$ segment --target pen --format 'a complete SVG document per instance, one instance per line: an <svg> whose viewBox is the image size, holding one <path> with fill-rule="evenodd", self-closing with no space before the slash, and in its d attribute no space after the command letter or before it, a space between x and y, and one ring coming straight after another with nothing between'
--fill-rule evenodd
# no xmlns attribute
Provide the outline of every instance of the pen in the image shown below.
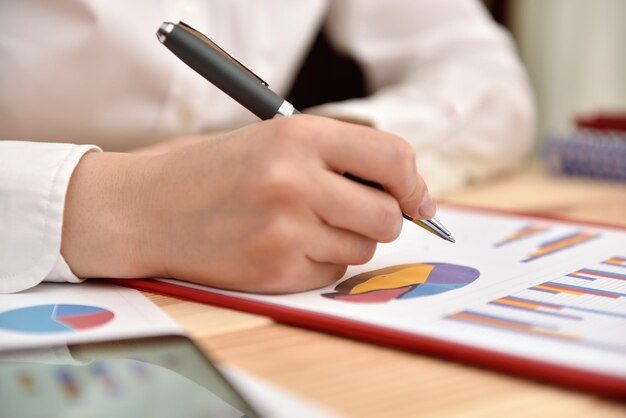
<svg viewBox="0 0 626 418"><path fill-rule="evenodd" d="M159 41L184 62L202 76L261 119L271 119L276 115L289 116L300 113L286 100L269 89L269 85L203 34L182 22L176 24L169 22L163 22L156 34ZM403 217L432 233L450 242L456 242L449 231L439 222L435 218L427 219L415 219L403 213ZM370 181L364 180L346 173L346 177L364 184L383 190L380 184Z"/></svg>

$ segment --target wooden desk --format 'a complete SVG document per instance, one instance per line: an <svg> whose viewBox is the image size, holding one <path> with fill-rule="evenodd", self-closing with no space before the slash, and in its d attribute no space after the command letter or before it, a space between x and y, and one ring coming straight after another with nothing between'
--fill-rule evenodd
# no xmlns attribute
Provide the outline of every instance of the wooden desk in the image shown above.
<svg viewBox="0 0 626 418"><path fill-rule="evenodd" d="M256 375L348 416L359 417L574 417L626 417L626 405L593 396L469 366L274 323L266 318L160 296L151 295L152 299L176 320L212 358ZM521 172L447 196L446 200L452 202L559 215L581 220L608 222L626 225L626 186L622 184L579 179L551 177L535 165Z"/></svg>

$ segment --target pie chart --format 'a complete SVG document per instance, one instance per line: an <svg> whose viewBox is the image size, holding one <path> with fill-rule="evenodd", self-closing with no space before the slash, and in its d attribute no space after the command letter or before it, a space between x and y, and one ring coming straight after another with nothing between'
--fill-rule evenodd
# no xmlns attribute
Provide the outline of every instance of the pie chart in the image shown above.
<svg viewBox="0 0 626 418"><path fill-rule="evenodd" d="M97 306L66 304L47 304L43 305L35 305L11 310L0 313L0 330L6 330L24 333L63 333L78 332L103 325L110 321L114 318L114 313L106 309Z"/></svg>
<svg viewBox="0 0 626 418"><path fill-rule="evenodd" d="M321 295L327 298L345 302L368 303L380 303L395 300L403 300L431 296L455 290L471 284L481 275L477 269L471 267L447 263L435 262L426 262L391 266L359 274L348 279L336 286L334 293L326 293Z"/></svg>

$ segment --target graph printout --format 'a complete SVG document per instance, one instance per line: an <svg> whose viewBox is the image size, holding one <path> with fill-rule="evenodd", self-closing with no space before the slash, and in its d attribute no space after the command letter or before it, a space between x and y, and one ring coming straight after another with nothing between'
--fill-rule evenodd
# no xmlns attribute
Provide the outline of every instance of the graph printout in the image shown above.
<svg viewBox="0 0 626 418"><path fill-rule="evenodd" d="M626 231L620 228L600 227L507 214L498 214L455 208L440 208L437 217L453 234L457 242L453 244L429 234L409 223L405 223L401 236L393 243L379 245L375 257L365 265L349 267L343 279L322 289L291 295L260 295L223 291L166 279L170 283L340 318L524 358L626 379Z"/></svg>
<svg viewBox="0 0 626 418"><path fill-rule="evenodd" d="M42 304L40 305L32 305L6 311L0 313L0 329L22 333L33 334L58 333L76 332L104 325L113 319L115 315L112 311L95 306L70 304Z"/></svg>
<svg viewBox="0 0 626 418"><path fill-rule="evenodd" d="M538 258L547 256L559 251L564 251L574 246L583 244L589 240L593 239L600 236L599 232L591 230L586 231L576 231L556 238L540 244L537 249L530 253L526 259L522 260L524 262L532 261Z"/></svg>
<svg viewBox="0 0 626 418"><path fill-rule="evenodd" d="M0 351L20 349L26 347L45 347L57 344L89 342L154 335L181 333L180 328L155 305L138 291L106 283L85 282L80 284L45 283L19 293L2 295L0 301Z"/></svg>
<svg viewBox="0 0 626 418"><path fill-rule="evenodd" d="M583 268L558 278L535 285L514 294L495 299L483 305L449 315L449 319L494 330L530 335L542 339L554 339L571 344L591 347L607 353L626 353L626 333L617 331L626 329L626 263L626 257L614 256L587 268Z"/></svg>
<svg viewBox="0 0 626 418"><path fill-rule="evenodd" d="M525 225L515 230L503 238L502 240L495 243L494 246L497 247L509 244L528 237L533 236L540 233L546 232L549 227L546 223L533 223L528 225Z"/></svg>

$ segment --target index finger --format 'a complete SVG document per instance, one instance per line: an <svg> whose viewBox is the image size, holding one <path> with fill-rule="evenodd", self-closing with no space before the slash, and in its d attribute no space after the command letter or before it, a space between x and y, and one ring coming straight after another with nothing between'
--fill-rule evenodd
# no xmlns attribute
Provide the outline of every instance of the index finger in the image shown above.
<svg viewBox="0 0 626 418"><path fill-rule="evenodd" d="M342 174L348 173L361 179L380 184L385 190L396 198L403 212L414 218L429 218L434 216L434 208L424 181L417 171L415 160L415 153L412 147L400 137L371 128L327 119L317 122L314 130L317 150L323 160L332 170ZM427 203L421 212L420 210L423 202Z"/></svg>

